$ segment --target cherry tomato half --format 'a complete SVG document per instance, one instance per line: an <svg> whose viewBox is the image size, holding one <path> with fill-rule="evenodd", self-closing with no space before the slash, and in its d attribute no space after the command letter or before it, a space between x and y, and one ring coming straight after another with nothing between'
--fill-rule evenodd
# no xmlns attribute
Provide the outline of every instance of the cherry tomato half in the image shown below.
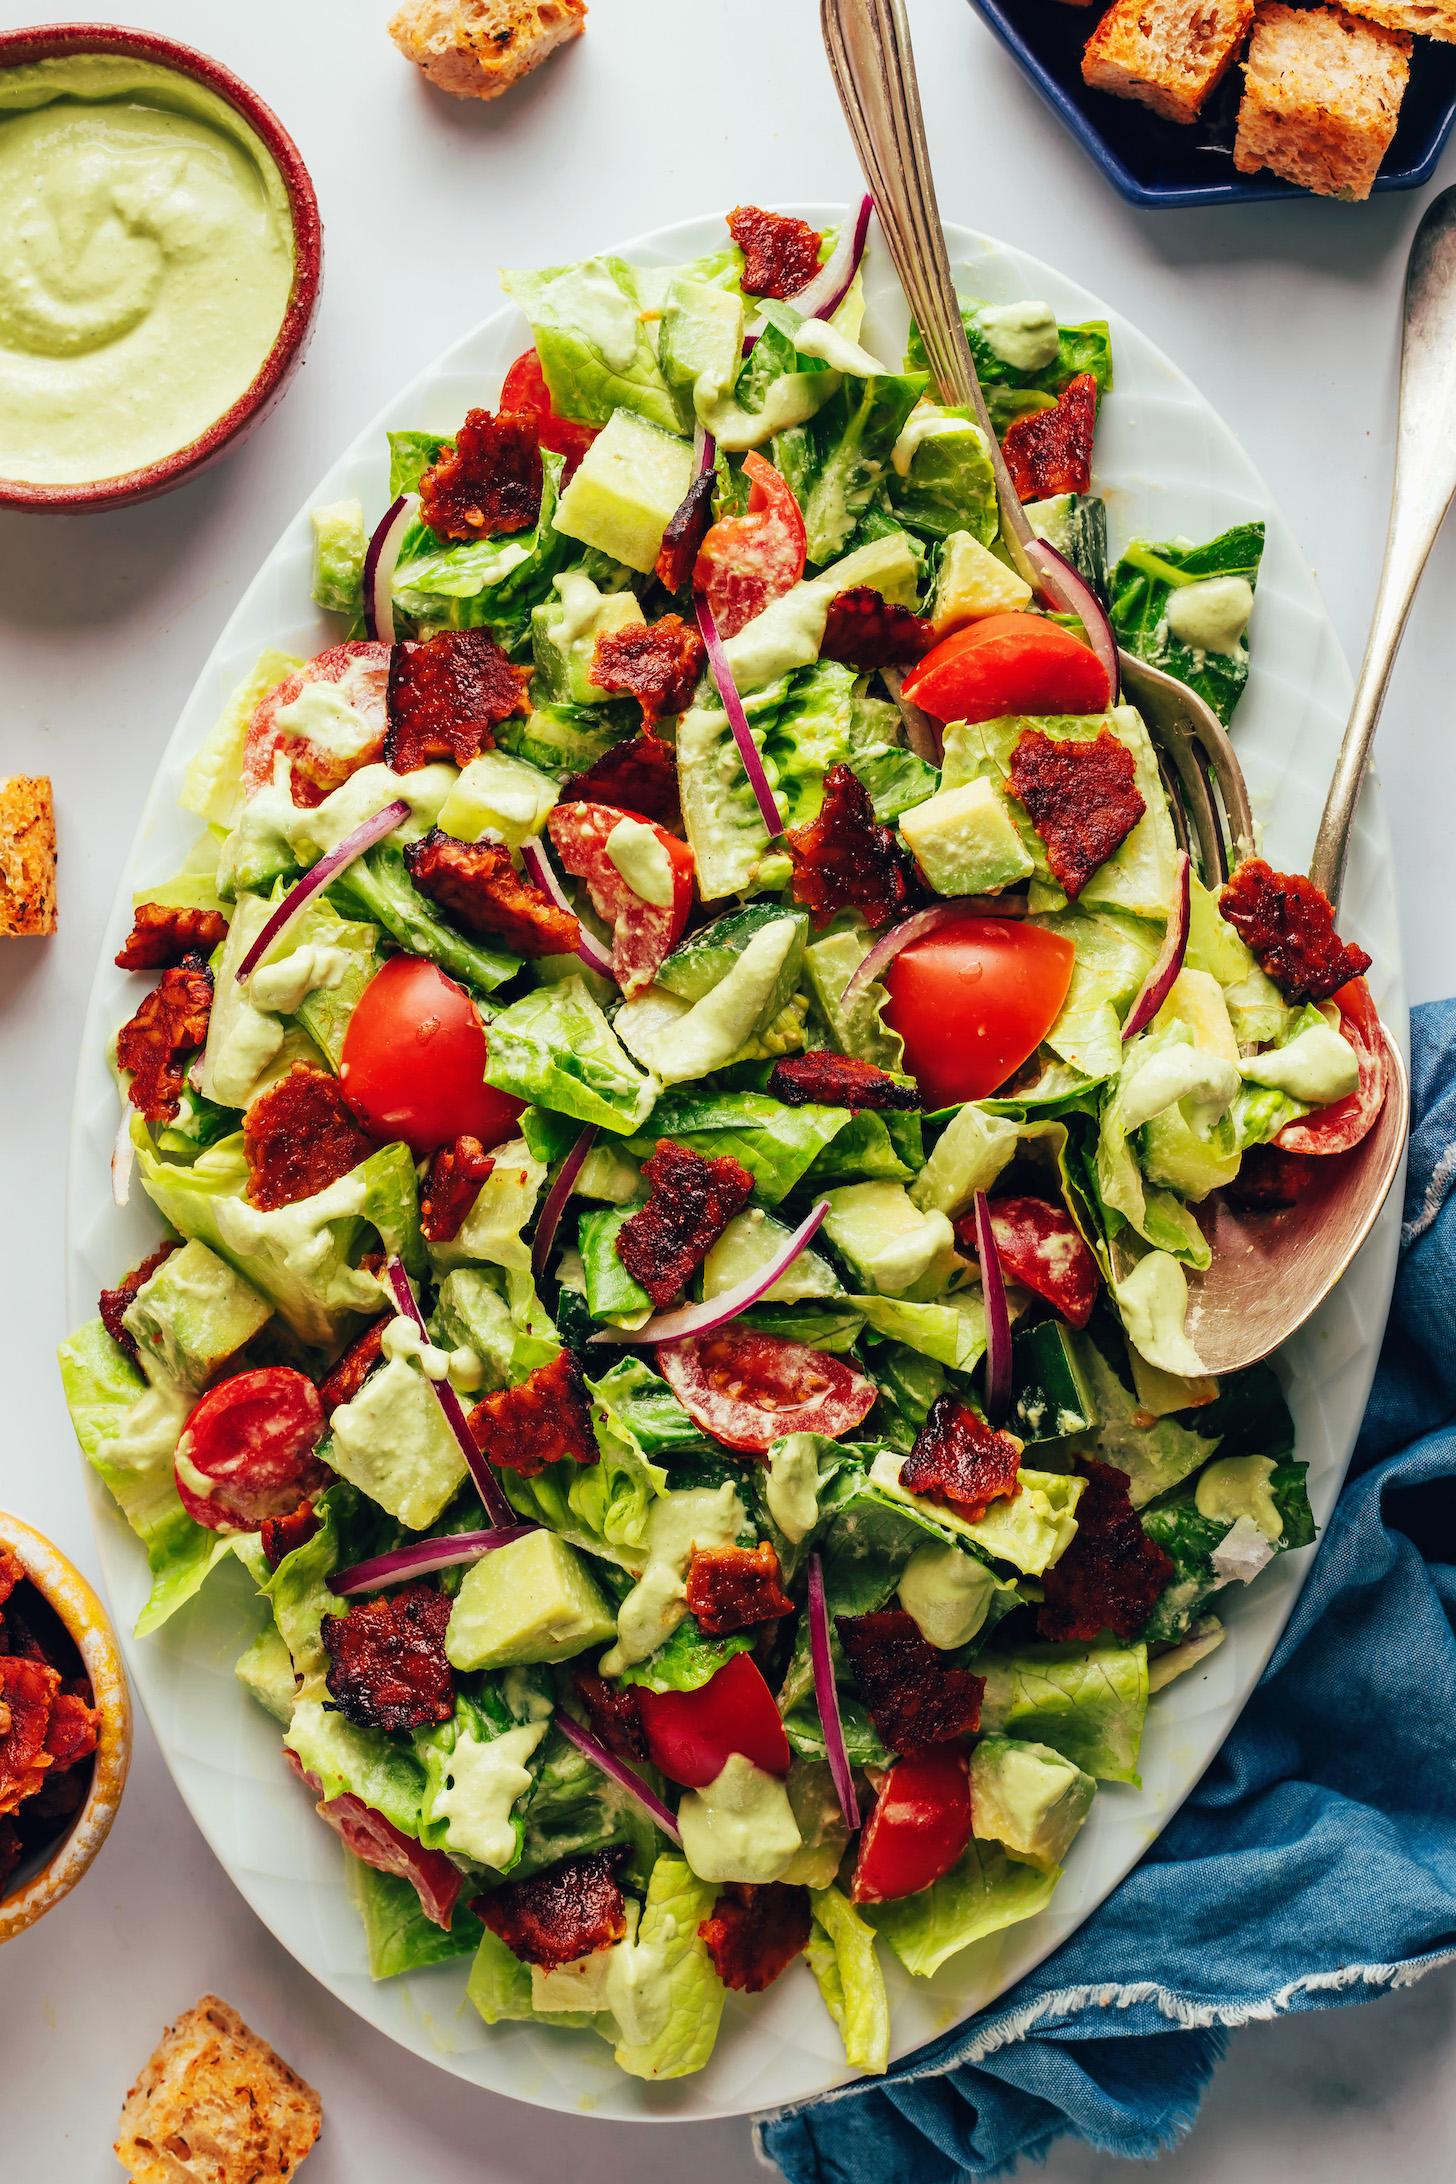
<svg viewBox="0 0 1456 2184"><path fill-rule="evenodd" d="M992 1231L1004 1275L1047 1301L1076 1328L1087 1325L1101 1288L1096 1260L1066 1208L1035 1196L1007 1196L989 1200ZM956 1222L957 1241L970 1256L976 1253L974 1213Z"/></svg>
<svg viewBox="0 0 1456 2184"><path fill-rule="evenodd" d="M537 351L532 347L515 360L505 376L498 405L499 414L524 417L534 426L538 447L562 454L566 458L564 474L568 479L601 428L563 417L555 409Z"/></svg>
<svg viewBox="0 0 1456 2184"><path fill-rule="evenodd" d="M736 633L800 580L806 560L806 533L800 507L786 479L766 458L752 449L744 457L744 472L752 482L746 512L720 518L705 534L693 572L693 589L706 595L720 636L726 639Z"/></svg>
<svg viewBox="0 0 1456 2184"><path fill-rule="evenodd" d="M1381 1110L1388 1090L1389 1067L1383 1030L1365 979L1357 978L1339 989L1332 998L1340 1010L1340 1031L1355 1052L1360 1072L1356 1091L1283 1127L1273 1142L1283 1151L1308 1155L1330 1155L1348 1151L1368 1134Z"/></svg>
<svg viewBox="0 0 1456 2184"><path fill-rule="evenodd" d="M359 768L382 758L388 725L387 688L391 646L364 640L342 643L325 649L288 677L262 699L254 711L246 734L242 772L248 795L272 781L275 754L281 746L291 759L290 791L294 804L311 809ZM280 713L297 700L306 686L331 684L359 717L365 732L346 758L278 725Z"/></svg>
<svg viewBox="0 0 1456 2184"><path fill-rule="evenodd" d="M732 1448L763 1453L779 1438L795 1432L812 1432L835 1439L862 1422L876 1399L876 1385L837 1357L792 1340L753 1329L729 1326L712 1333L657 1347L657 1366L690 1416L706 1432Z"/></svg>
<svg viewBox="0 0 1456 2184"><path fill-rule="evenodd" d="M966 1754L957 1748L941 1746L898 1760L882 1780L875 1805L861 1837L851 1891L854 1902L881 1902L917 1893L945 1875L964 1852L972 1834L972 1808Z"/></svg>
<svg viewBox="0 0 1456 2184"><path fill-rule="evenodd" d="M693 900L695 866L692 851L684 841L656 823L640 818L636 824L649 827L666 857L672 896L665 906L648 901L630 885L607 851L608 839L625 818L622 811L604 804L582 802L558 805L550 814L547 829L567 871L585 881L594 910L612 929L612 972L628 998L650 987L658 969L684 931Z"/></svg>
<svg viewBox="0 0 1456 2184"><path fill-rule="evenodd" d="M886 1019L905 1041L907 1070L918 1080L927 1110L989 1097L1033 1054L1059 1014L1071 981L1076 950L1067 938L1020 921L969 915L909 943L895 958L884 977L889 996Z"/></svg>
<svg viewBox="0 0 1456 2184"><path fill-rule="evenodd" d="M344 1097L363 1124L381 1143L403 1138L417 1159L461 1135L475 1136L487 1149L513 1134L524 1103L484 1083L488 1044L480 1016L468 994L427 958L399 954L385 962L366 988L347 1027L339 1066Z"/></svg>
<svg viewBox="0 0 1456 2184"><path fill-rule="evenodd" d="M751 1654L735 1654L706 1684L692 1691L640 1691L641 1717L649 1759L672 1781L686 1788L701 1788L715 1780L729 1757L740 1752L765 1772L782 1775L790 1768L790 1751L776 1702Z"/></svg>
<svg viewBox="0 0 1456 2184"><path fill-rule="evenodd" d="M331 1475L312 1454L324 1432L324 1413L316 1386L304 1373L288 1367L269 1367L236 1374L209 1389L190 1412L178 1441L175 1462L176 1487L183 1506L196 1522L214 1531L254 1530L267 1518L289 1514L304 1498L327 1483Z"/></svg>
<svg viewBox="0 0 1456 2184"><path fill-rule="evenodd" d="M1108 708L1111 692L1106 670L1090 646L1054 621L1032 613L1010 612L987 616L941 640L906 676L903 695L938 720L978 722L1015 714L1045 715L1099 712Z"/></svg>

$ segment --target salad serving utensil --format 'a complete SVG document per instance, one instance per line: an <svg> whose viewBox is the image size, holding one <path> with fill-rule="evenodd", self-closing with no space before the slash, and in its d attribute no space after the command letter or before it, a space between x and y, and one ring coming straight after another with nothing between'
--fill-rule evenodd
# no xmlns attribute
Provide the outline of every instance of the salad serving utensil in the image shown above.
<svg viewBox="0 0 1456 2184"><path fill-rule="evenodd" d="M981 427L995 474L1004 537L1023 576L1049 605L1081 611L1062 579L1074 574L1036 537L1009 475L966 340L939 214L904 0L821 0L821 24L829 65L890 254L944 403L969 408ZM1456 190L1448 190L1427 209L1413 245L1406 288L1397 460L1389 534L1366 654L1316 840L1309 875L1336 904L1358 799L1388 681L1415 590L1456 488ZM1363 1140L1342 1155L1314 1159L1311 1185L1294 1209L1244 1218L1217 1194L1205 1213L1213 1263L1192 1287L1188 1332L1209 1373L1229 1373L1266 1356L1306 1322L1338 1282L1368 1235L1400 1168L1409 1131L1409 1086L1402 1057L1383 1026L1387 1087L1380 1113ZM1116 647L1122 689L1138 706L1159 757L1178 833L1195 848L1208 885L1217 886L1256 842L1247 786L1228 733L1206 702L1175 678Z"/></svg>

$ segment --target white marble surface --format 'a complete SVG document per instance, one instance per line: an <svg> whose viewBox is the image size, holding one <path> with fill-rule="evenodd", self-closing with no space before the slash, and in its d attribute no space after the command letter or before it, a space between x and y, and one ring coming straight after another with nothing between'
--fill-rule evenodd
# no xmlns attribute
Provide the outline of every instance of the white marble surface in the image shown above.
<svg viewBox="0 0 1456 2184"><path fill-rule="evenodd" d="M94 1568L76 1461L50 1359L62 1326L59 1196L77 1033L99 932L154 756L240 587L333 452L403 378L492 304L496 265L558 258L739 198L847 197L857 181L819 54L813 0L595 0L587 41L496 111L457 108L417 84L384 37L385 0L146 0L133 16L217 52L270 99L297 137L316 178L327 228L325 303L312 351L283 408L239 457L166 502L101 518L0 520L0 768L54 776L62 837L62 936L0 950L0 1191L11 1247L0 1272L6 1370L0 1497ZM1350 650L1358 651L1384 531L1400 274L1419 199L1149 216L1124 207L1066 141L961 0L915 0L913 11L946 212L1056 260L1124 308L1204 386L1262 465L1316 567ZM402 2173L432 2184L468 2174L528 2184L578 2172L724 2184L752 2169L745 2127L598 2128L481 2095L390 2049L301 1974L243 1906L188 1820L143 1724L128 1799L106 1856L80 1892L0 1961L0 2080L7 2177L98 2184L117 2173L107 2150L123 2090L168 2016L210 1987L234 2001L323 2091L328 2122L309 2184L375 2184ZM1397 2159L1408 2174L1442 2177L1456 2168L1456 1981L1437 1975L1409 1994L1237 2035L1194 2137L1161 2165L1171 2184L1269 2184L1285 2175L1363 2184ZM1456 988L1456 864L1448 848L1456 759L1446 728L1456 655L1456 536L1439 549L1388 704L1383 767L1397 844L1410 983L1417 1000ZM1062 2148L1044 2172L1058 2184L1109 2184L1126 2169L1079 2148ZM0 28L26 20L13 0L0 0Z"/></svg>

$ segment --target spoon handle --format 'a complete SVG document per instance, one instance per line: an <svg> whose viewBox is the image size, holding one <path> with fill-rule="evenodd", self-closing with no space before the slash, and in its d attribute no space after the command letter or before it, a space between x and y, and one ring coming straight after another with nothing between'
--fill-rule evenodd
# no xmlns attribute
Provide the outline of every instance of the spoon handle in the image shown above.
<svg viewBox="0 0 1456 2184"><path fill-rule="evenodd" d="M953 281L935 189L904 0L821 0L821 28L831 74L899 281L921 334L941 400L971 409L984 436L995 471L1005 537L1024 551L1033 535L1005 466L967 343Z"/></svg>
<svg viewBox="0 0 1456 2184"><path fill-rule="evenodd" d="M1413 241L1406 279L1395 471L1387 541L1365 656L1311 859L1310 878L1337 902L1359 794L1392 669L1416 589L1456 489L1456 188L1448 188L1429 205Z"/></svg>

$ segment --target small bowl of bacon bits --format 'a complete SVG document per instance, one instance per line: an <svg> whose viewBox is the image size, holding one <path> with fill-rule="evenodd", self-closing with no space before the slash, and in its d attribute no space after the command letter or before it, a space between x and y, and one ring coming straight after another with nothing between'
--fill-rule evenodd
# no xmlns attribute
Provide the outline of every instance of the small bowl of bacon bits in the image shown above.
<svg viewBox="0 0 1456 2184"><path fill-rule="evenodd" d="M34 1924L79 1882L106 1838L118 1809L131 1755L131 1712L124 1672L108 1616L88 1582L46 1538L18 1519L0 1510L0 1943Z"/></svg>

